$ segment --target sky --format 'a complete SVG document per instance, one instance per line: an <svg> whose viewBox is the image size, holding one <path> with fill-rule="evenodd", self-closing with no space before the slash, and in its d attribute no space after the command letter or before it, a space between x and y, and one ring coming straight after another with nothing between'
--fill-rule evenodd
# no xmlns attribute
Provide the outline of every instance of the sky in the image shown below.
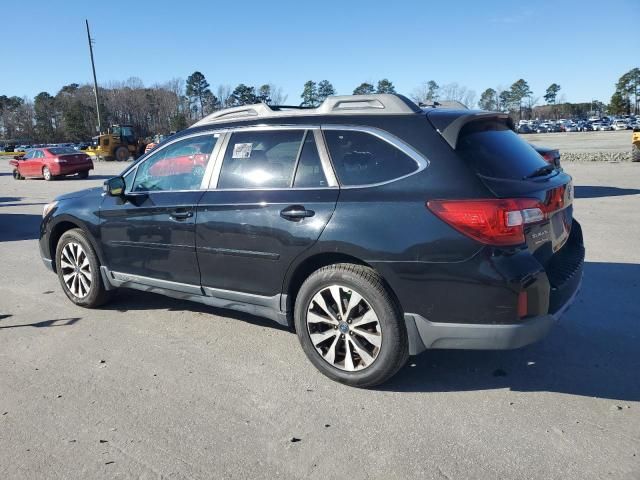
<svg viewBox="0 0 640 480"><path fill-rule="evenodd" d="M640 52L637 43L640 0L603 0L507 1L497 0L413 1L339 0L303 1L193 1L171 2L140 0L99 2L83 0L3 0L1 56L5 73L0 74L0 95L34 96L44 90L54 95L66 83L91 83L91 71L84 20L88 18L95 43L94 52L99 85L138 76L147 86L187 76L197 70L202 72L212 86L245 84L257 86L270 82L282 88L289 104L299 104L304 81L330 79L339 94L350 94L358 84L389 78L399 93L408 94L431 78L441 85L454 82L480 93L487 88L506 87L523 77L542 103L545 89L554 81L562 87L559 98L571 102L591 102L594 98L608 103L618 77L640 64Z"/></svg>

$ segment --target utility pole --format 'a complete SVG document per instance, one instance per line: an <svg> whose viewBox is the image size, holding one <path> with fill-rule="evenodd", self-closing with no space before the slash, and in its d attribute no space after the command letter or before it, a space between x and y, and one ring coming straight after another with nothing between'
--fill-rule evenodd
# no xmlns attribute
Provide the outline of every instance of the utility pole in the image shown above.
<svg viewBox="0 0 640 480"><path fill-rule="evenodd" d="M90 35L88 20L85 20L89 47L93 75L94 89L95 100L96 104L96 108L98 124L98 133L101 134L102 132L101 119L100 106L98 96L98 88L96 76L95 66L92 45L93 40Z"/></svg>

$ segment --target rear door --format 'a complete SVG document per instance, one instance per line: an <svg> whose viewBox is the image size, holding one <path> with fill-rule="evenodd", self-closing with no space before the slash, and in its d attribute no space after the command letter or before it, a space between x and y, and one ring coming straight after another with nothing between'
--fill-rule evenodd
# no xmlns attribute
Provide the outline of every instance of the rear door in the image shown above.
<svg viewBox="0 0 640 480"><path fill-rule="evenodd" d="M280 293L285 272L295 258L315 243L334 211L339 191L318 127L255 127L234 131L226 136L224 149L214 170L211 188L204 193L197 207L196 246L201 273L202 285L209 294L217 295L216 290L228 290L264 296L274 296Z"/></svg>
<svg viewBox="0 0 640 480"><path fill-rule="evenodd" d="M163 281L162 287L196 293L200 291L200 278L195 249L195 208L203 193L202 184L207 165L219 137L213 134L206 134L187 137L168 144L148 157L126 176L127 192L124 198L105 196L100 211L102 244L108 268L128 281L136 281L135 277L145 277L137 280L147 284L149 278ZM182 153L185 149L197 152L200 158L186 169ZM169 168L174 163L180 163L180 168Z"/></svg>

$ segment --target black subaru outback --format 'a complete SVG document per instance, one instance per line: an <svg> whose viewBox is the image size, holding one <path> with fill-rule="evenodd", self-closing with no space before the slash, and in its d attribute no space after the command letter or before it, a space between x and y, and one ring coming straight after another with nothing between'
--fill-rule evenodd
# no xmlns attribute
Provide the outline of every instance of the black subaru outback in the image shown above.
<svg viewBox="0 0 640 480"><path fill-rule="evenodd" d="M354 386L373 386L390 378L411 356L429 348L460 349L506 349L520 347L542 338L574 299L581 282L584 254L581 227L573 218L571 177L550 164L517 136L509 116L501 113L446 109L423 110L404 97L395 95L332 96L316 109L253 105L218 111L171 138L127 168L121 175L106 181L103 189L90 189L58 197L45 207L39 246L45 264L55 272L67 297L77 305L92 308L107 302L112 291L123 286L268 317L295 330L310 361L327 377Z"/></svg>

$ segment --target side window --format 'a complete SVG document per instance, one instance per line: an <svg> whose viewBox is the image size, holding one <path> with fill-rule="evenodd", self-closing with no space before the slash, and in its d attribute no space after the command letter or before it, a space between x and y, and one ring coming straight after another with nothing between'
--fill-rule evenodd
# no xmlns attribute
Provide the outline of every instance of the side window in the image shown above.
<svg viewBox="0 0 640 480"><path fill-rule="evenodd" d="M34 158L44 158L44 155L42 151L38 150L34 152Z"/></svg>
<svg viewBox="0 0 640 480"><path fill-rule="evenodd" d="M299 155L304 134L304 130L278 131L254 131L233 133L229 141L223 162L217 187L221 189L249 189L272 188L289 188L292 183L296 161Z"/></svg>
<svg viewBox="0 0 640 480"><path fill-rule="evenodd" d="M305 139L297 165L293 186L296 188L321 188L327 186L327 180L323 171L318 151L312 131L307 131Z"/></svg>
<svg viewBox="0 0 640 480"><path fill-rule="evenodd" d="M418 169L418 164L410 157L393 145L369 133L357 131L325 130L325 137L335 170L341 185L350 186L366 185L388 181L408 174Z"/></svg>
<svg viewBox="0 0 640 480"><path fill-rule="evenodd" d="M182 190L198 190L202 180L213 149L218 137L213 135L203 135L178 141L158 151L150 156L138 166L131 191L159 191Z"/></svg>
<svg viewBox="0 0 640 480"><path fill-rule="evenodd" d="M29 151L21 158L24 160L26 160L34 158L34 156L33 151Z"/></svg>

